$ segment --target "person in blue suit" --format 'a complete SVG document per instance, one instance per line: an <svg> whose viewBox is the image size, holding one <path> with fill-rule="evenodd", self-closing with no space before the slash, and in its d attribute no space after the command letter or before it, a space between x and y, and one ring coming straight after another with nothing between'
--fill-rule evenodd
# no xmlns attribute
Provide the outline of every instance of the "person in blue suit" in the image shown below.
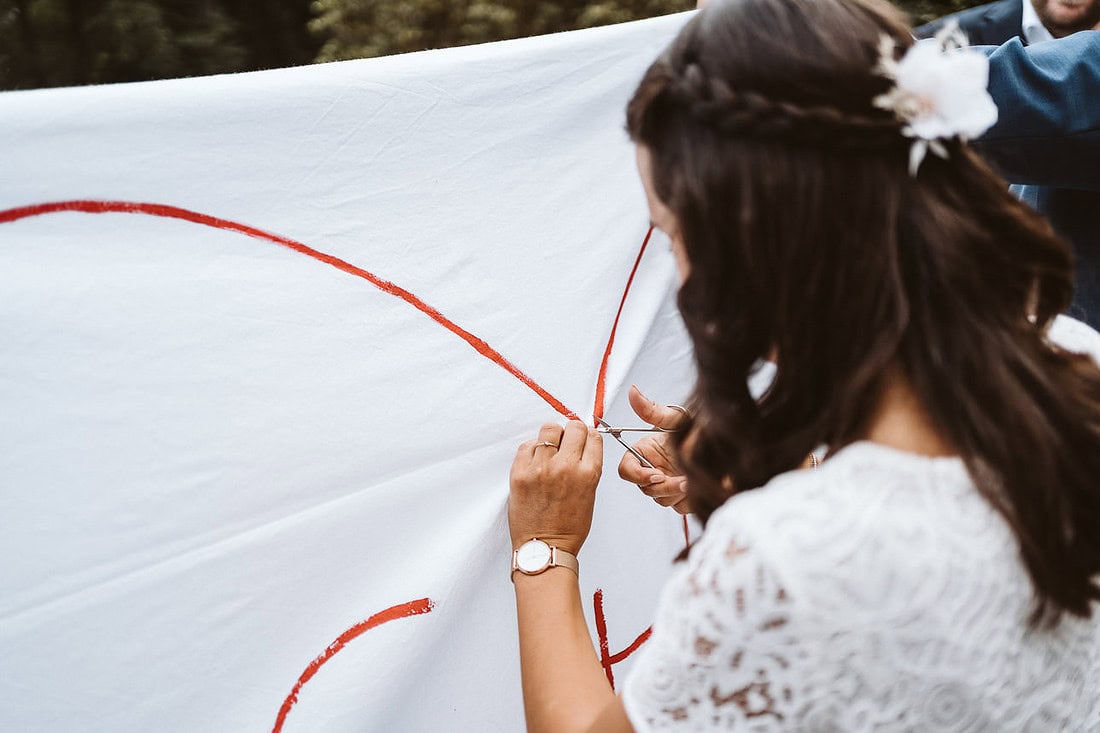
<svg viewBox="0 0 1100 733"><path fill-rule="evenodd" d="M955 20L972 45L999 45L1019 36L1026 44L1064 37L1080 31L1094 29L1100 24L1100 0L998 0L994 2L957 12L918 27L913 32L918 39L931 37L948 22Z"/></svg>
<svg viewBox="0 0 1100 733"><path fill-rule="evenodd" d="M914 35L918 38L930 38L951 20L955 21L966 35L970 43L976 45L999 45L1012 37L1022 37L1022 22L1024 0L997 0L999 1L981 5L948 15L915 28Z"/></svg>
<svg viewBox="0 0 1100 733"><path fill-rule="evenodd" d="M1100 0L1000 0L949 15L914 29L916 38L930 37L954 20L972 45L1006 46L995 59L991 57L991 94L1020 96L999 104L1002 122L987 136L986 154L1013 185L1014 192L1050 220L1056 231L1072 243L1077 261L1077 292L1070 314L1100 328L1100 194L1095 186L1067 178L1088 176L1094 165L1079 157L1089 142L1078 137L1089 129L1087 101L1097 108L1097 91L1087 95L1080 76L1096 78L1095 63L1100 63L1100 47L1095 40L1080 40L1052 49L1041 49L1042 43L1098 27L1100 20ZM1044 139L1032 136L1029 130L1038 122L1050 123ZM1034 59L1021 49L1021 44L1038 48ZM1052 97L1064 93L1059 100Z"/></svg>
<svg viewBox="0 0 1100 733"><path fill-rule="evenodd" d="M995 48L984 48L990 59L989 91L999 109L999 121L975 145L1001 174L1015 185L1016 193L1047 217L1056 231L1072 243L1076 260L1076 292L1070 315L1100 328L1100 31L1086 31L1056 41L1025 46L1017 37Z"/></svg>

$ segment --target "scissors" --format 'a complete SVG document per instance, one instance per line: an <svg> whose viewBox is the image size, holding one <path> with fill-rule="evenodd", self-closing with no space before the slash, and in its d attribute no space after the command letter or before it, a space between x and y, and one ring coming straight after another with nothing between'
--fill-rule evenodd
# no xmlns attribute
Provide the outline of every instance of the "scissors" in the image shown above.
<svg viewBox="0 0 1100 733"><path fill-rule="evenodd" d="M628 427L618 428L612 426L600 417L593 417L598 424L597 432L609 434L640 462L643 467L650 468L656 467L650 462L636 449L622 438L621 434L625 432L676 432L676 429L667 429L654 426L644 427Z"/></svg>

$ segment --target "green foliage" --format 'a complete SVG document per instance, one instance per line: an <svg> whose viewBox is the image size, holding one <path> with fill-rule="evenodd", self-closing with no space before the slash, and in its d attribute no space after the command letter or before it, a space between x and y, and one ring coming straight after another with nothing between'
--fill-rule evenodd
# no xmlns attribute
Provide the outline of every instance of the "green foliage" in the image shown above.
<svg viewBox="0 0 1100 733"><path fill-rule="evenodd" d="M314 0L313 9L316 17L310 24L312 31L324 42L316 60L329 61L383 55L526 36L622 22L691 9L696 3L692 0L563 0L559 3L532 0L404 0ZM944 14L977 4L981 0L895 0L910 16L916 25Z"/></svg>
<svg viewBox="0 0 1100 733"><path fill-rule="evenodd" d="M318 46L305 28L309 17L309 0L278 3L274 9L264 10L273 3L257 0L0 0L0 89L11 89L125 81L208 74L311 62Z"/></svg>
<svg viewBox="0 0 1100 733"><path fill-rule="evenodd" d="M139 80L238 71L389 54L513 38L621 22L691 9L693 0L361 0L0 0L0 89L9 89ZM917 23L975 4L979 0L896 0Z"/></svg>
<svg viewBox="0 0 1100 733"><path fill-rule="evenodd" d="M914 26L920 25L945 15L978 5L990 0L977 1L973 0L894 0L895 4L907 12Z"/></svg>
<svg viewBox="0 0 1100 733"><path fill-rule="evenodd" d="M313 7L316 17L309 26L325 42L316 60L326 61L383 55L535 35L620 22L694 8L694 0L622 0L541 2L537 0L408 0L314 0Z"/></svg>

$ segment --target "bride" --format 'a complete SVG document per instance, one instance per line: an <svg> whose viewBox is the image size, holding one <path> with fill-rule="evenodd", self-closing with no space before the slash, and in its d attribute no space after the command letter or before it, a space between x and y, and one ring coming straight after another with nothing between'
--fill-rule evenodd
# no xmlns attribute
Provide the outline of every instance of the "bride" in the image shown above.
<svg viewBox="0 0 1100 733"><path fill-rule="evenodd" d="M509 515L527 723L531 731L876 731L1000 731L1100 730L1100 432L1100 369L1090 358L1058 345L1049 329L1072 295L1072 257L1042 219L1014 199L964 143L991 125L997 114L985 91L985 57L950 44L916 46L897 12L880 0L732 0L711 4L694 17L643 78L626 112L653 223L670 235L681 279L678 303L694 347L697 375L691 408L670 446L640 446L656 467L642 485L647 494L698 514L706 529L664 589L650 640L643 648L619 698L610 689L593 649L580 604L576 557L589 531L602 458L600 436L579 422L547 426L519 448L512 468ZM777 370L768 391L754 398L746 383L766 358ZM634 392L635 409L657 421L671 417Z"/></svg>

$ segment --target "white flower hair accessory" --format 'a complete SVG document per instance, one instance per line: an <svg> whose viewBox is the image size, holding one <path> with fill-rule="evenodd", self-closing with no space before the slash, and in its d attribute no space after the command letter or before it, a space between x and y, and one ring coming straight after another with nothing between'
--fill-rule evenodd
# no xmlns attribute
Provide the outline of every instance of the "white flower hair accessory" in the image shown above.
<svg viewBox="0 0 1100 733"><path fill-rule="evenodd" d="M914 177L928 150L945 159L949 153L941 141L952 138L967 140L980 136L997 121L998 110L987 90L989 66L987 57L980 52L966 48L967 42L955 21L945 26L934 38L919 41L910 47L899 61L895 59L896 44L894 38L883 35L879 47L880 57L876 72L896 83L892 90L873 99L874 106L891 111L904 123L901 134L914 139L910 148L909 173Z"/></svg>

